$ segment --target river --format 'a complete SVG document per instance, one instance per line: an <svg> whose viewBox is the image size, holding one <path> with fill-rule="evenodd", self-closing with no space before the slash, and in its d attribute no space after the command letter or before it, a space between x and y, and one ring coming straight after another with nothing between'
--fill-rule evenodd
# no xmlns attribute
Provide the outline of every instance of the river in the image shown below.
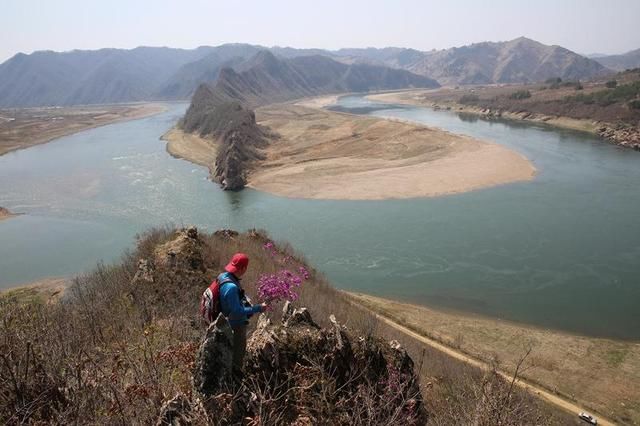
<svg viewBox="0 0 640 426"><path fill-rule="evenodd" d="M292 200L248 189L238 193L223 192L207 179L207 169L170 157L159 138L184 112L186 104L171 104L167 112L149 118L104 126L0 157L0 205L23 215L0 222L0 287L8 287L50 276L67 276L90 270L98 261L115 262L125 248L132 246L136 234L150 226L166 224L195 224L206 230L264 228L276 239L287 239L338 287L436 307L452 309L589 335L640 340L640 153L621 149L587 134L516 122L486 120L423 108L373 103L360 96L348 96L340 99L339 107L357 113L415 121L502 144L527 156L539 170L535 180L442 197L404 200L354 201Z"/></svg>

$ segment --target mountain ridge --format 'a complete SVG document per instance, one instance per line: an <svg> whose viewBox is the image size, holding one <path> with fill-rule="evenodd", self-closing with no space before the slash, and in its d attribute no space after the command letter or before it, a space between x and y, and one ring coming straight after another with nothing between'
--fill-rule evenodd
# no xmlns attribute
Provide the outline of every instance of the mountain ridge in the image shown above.
<svg viewBox="0 0 640 426"><path fill-rule="evenodd" d="M199 47L194 49L178 49L166 47L140 47L133 49L74 50L66 52L40 51L29 54L18 53L0 65L0 107L23 107L188 99L201 83L212 83L222 68L227 67L242 70L243 63L262 50L267 50L283 58L292 59L309 56L322 56L347 65L373 65L405 70L437 80L441 84L481 84L534 82L559 77L565 80L586 79L599 77L611 71L598 62L584 57L559 46L548 46L523 37L505 42L483 42L449 49L426 51L397 47L375 48L345 48L333 51L320 49L301 49L277 46L269 48L257 45L238 43Z"/></svg>
<svg viewBox="0 0 640 426"><path fill-rule="evenodd" d="M602 65L617 71L623 71L629 69L640 68L640 48L622 54L616 55L606 55L595 58L594 59Z"/></svg>

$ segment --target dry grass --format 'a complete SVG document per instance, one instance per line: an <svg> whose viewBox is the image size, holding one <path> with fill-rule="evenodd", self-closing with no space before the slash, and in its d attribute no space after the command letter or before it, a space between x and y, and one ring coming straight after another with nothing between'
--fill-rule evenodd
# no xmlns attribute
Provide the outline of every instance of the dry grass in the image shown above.
<svg viewBox="0 0 640 426"><path fill-rule="evenodd" d="M368 98L381 101L422 106L434 106L455 111L490 117L498 111L503 118L541 122L560 127L596 133L598 128L604 123L616 124L623 123L636 128L640 117L640 110L630 108L625 101L619 101L606 105L600 105L595 102L589 103L581 101L576 96L587 96L597 93L609 93L612 89L606 89L606 80L582 83L583 90L576 90L574 85L560 85L554 88L548 84L508 85L494 85L469 87L443 88L435 90L418 90L372 95ZM640 72L618 74L616 78L620 85L640 81ZM528 91L532 96L524 99L513 99L514 93Z"/></svg>
<svg viewBox="0 0 640 426"><path fill-rule="evenodd" d="M527 371L521 375L547 389L577 403L588 406L620 422L635 424L640 423L640 344L579 336L521 325L477 316L467 316L360 294L352 294L355 300L374 311L378 312L415 331L487 362L499 358L502 368L512 372L524 348L532 348Z"/></svg>
<svg viewBox="0 0 640 426"><path fill-rule="evenodd" d="M197 313L200 294L234 252L243 250L252 260L244 280L248 293L255 296L254 284L261 273L274 272L282 266L262 247L268 237L259 231L236 235L201 235L203 264L192 270L161 274L155 282L142 284L133 280L140 258L155 259L157 247L173 237L174 229L152 230L141 238L135 251L125 254L117 265L100 265L90 274L77 278L58 303L49 303L39 298L25 298L16 293L0 296L0 424L38 423L125 424L150 424L157 418L162 402L180 392L192 397L191 373L196 351L204 330ZM555 413L533 397L517 390L493 373L486 373L456 361L377 322L370 312L354 307L318 273L311 270L311 278L303 286L298 304L308 306L315 320L322 325L328 325L331 312L354 333L399 340L410 353L422 378L423 392L430 414L430 424L442 425L461 424L566 424L567 420L562 413ZM277 243L278 251L300 265L307 262L286 243ZM278 424L265 418L258 424Z"/></svg>

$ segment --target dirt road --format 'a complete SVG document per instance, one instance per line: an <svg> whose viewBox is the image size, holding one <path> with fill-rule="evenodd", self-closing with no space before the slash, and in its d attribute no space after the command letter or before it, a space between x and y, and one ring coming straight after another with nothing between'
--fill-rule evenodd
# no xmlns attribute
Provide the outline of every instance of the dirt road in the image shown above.
<svg viewBox="0 0 640 426"><path fill-rule="evenodd" d="M480 361L440 343L432 339L419 334L406 327L399 324L385 316L372 312L377 318L395 329L404 333L421 342L449 355L454 358L479 368L484 369L489 369L490 367L487 363ZM536 385L521 379L517 379L515 384L522 388L554 405L571 413L576 414L583 411L590 412L590 410L579 406L563 398L553 394ZM599 425L609 426L617 423L600 415L595 415ZM497 371L500 375L510 382L513 378L513 376L503 371Z"/></svg>

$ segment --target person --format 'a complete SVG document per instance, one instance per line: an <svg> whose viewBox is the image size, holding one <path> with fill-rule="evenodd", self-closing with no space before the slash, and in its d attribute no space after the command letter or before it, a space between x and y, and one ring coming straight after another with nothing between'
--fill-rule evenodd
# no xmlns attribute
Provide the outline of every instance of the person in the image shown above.
<svg viewBox="0 0 640 426"><path fill-rule="evenodd" d="M220 310L229 322L233 331L233 367L236 374L241 374L246 350L247 336L247 326L250 317L254 314L262 312L267 308L265 303L253 305L248 301L245 295L240 282L241 277L246 273L249 263L249 259L247 255L243 253L236 253L225 267L225 271L218 276L218 282L223 283L220 287Z"/></svg>

